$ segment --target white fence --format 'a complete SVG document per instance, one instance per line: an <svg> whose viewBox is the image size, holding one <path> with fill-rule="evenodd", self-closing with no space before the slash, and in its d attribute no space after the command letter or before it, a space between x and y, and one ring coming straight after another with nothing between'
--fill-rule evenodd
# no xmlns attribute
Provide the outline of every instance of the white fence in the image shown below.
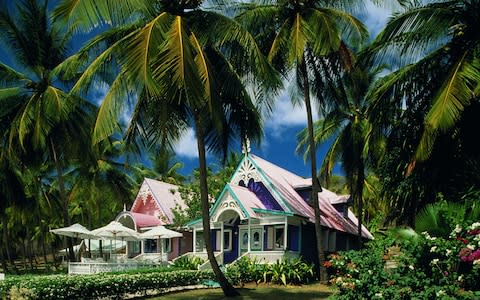
<svg viewBox="0 0 480 300"><path fill-rule="evenodd" d="M104 262L105 263L97 262L68 262L68 274L92 274L104 272L113 272L129 270L150 267L154 266L154 264L149 264L134 262L122 262L114 263L108 262L110 263Z"/></svg>

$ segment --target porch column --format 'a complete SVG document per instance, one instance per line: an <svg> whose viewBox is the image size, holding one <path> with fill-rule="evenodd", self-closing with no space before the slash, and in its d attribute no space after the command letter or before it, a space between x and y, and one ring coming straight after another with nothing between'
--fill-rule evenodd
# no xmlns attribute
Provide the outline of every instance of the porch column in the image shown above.
<svg viewBox="0 0 480 300"><path fill-rule="evenodd" d="M193 228L193 252L195 255L196 251L196 228Z"/></svg>
<svg viewBox="0 0 480 300"><path fill-rule="evenodd" d="M289 217L285 216L285 222L284 239L284 251L288 250L287 249L288 233L288 218Z"/></svg>
<svg viewBox="0 0 480 300"><path fill-rule="evenodd" d="M248 220L248 243L247 252L250 252L251 250L251 226L250 217Z"/></svg>
<svg viewBox="0 0 480 300"><path fill-rule="evenodd" d="M221 240L220 250L223 254L224 248L224 224L225 223L221 222L221 236L220 240Z"/></svg>

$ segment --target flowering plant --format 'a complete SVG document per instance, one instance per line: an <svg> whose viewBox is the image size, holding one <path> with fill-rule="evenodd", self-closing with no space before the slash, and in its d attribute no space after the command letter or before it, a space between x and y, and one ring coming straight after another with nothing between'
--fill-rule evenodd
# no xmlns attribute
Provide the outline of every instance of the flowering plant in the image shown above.
<svg viewBox="0 0 480 300"><path fill-rule="evenodd" d="M379 238L368 243L364 249L357 251L348 251L329 256L330 260L326 263L332 276L331 283L338 287L339 293L333 297L337 299L446 299L480 299L480 239L480 222L467 225L457 225L448 238L444 238L432 236L427 232L417 235L415 239L400 239L392 237Z"/></svg>

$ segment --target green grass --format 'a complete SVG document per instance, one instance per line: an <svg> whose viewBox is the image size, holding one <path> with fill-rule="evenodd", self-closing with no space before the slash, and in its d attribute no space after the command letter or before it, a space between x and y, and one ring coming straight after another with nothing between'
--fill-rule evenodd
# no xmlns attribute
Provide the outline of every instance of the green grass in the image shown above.
<svg viewBox="0 0 480 300"><path fill-rule="evenodd" d="M191 299L211 300L226 299L240 299L285 300L289 299L310 300L315 300L326 299L335 292L328 286L317 283L308 285L298 286L263 285L265 284L256 285L254 284L249 284L243 287L237 289L241 295L241 297L231 298L224 297L221 289L203 289L181 292L170 293L154 299L170 300Z"/></svg>

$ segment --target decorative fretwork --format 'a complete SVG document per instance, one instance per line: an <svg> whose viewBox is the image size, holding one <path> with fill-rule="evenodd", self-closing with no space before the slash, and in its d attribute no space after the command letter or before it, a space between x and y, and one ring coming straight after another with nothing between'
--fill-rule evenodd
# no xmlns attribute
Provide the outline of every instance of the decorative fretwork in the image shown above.
<svg viewBox="0 0 480 300"><path fill-rule="evenodd" d="M211 221L215 222L218 221L219 216L225 211L230 210L237 212L241 219L245 219L247 217L244 211L240 208L238 204L233 198L231 195L227 195L227 196L223 198L220 204L219 204L211 218Z"/></svg>
<svg viewBox="0 0 480 300"><path fill-rule="evenodd" d="M245 186L251 178L255 181L261 181L258 171L255 166L249 159L245 159L240 167L237 172L235 176L232 180L231 183L235 185L239 185L240 181L244 181Z"/></svg>

